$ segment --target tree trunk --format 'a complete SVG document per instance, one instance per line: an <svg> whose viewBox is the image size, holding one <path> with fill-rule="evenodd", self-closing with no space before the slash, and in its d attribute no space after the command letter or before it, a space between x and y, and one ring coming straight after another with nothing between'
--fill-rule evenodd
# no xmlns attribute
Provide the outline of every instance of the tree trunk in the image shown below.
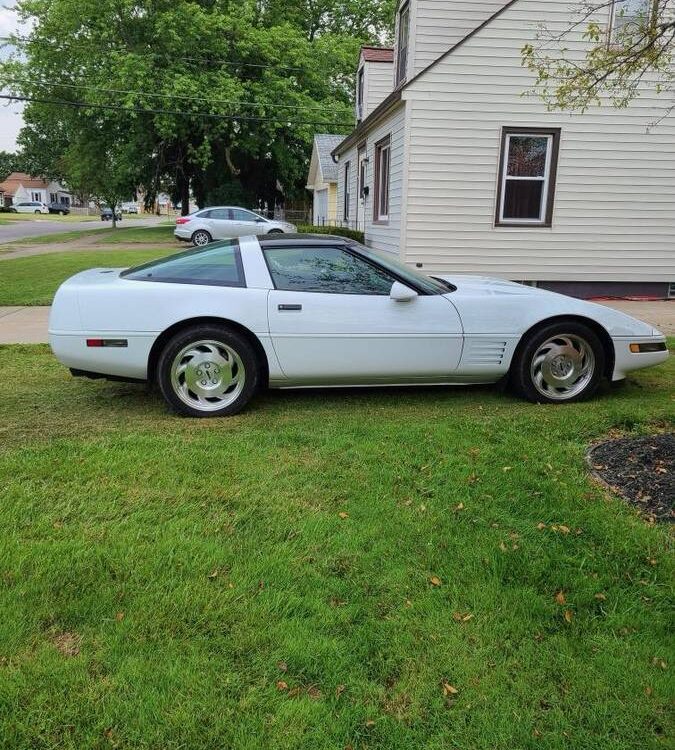
<svg viewBox="0 0 675 750"><path fill-rule="evenodd" d="M179 196L181 204L181 216L187 216L190 212L189 204L190 202L190 178L184 175L180 176L178 188L179 188Z"/></svg>

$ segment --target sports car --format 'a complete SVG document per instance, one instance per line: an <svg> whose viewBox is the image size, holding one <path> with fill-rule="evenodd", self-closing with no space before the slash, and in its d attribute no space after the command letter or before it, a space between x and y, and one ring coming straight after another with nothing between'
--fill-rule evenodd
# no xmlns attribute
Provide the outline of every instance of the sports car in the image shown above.
<svg viewBox="0 0 675 750"><path fill-rule="evenodd" d="M260 388L384 385L508 383L514 391L532 402L565 403L592 396L603 378L618 382L629 372L663 362L668 356L665 337L650 325L606 307L508 281L472 276L425 275L390 257L344 237L301 235L264 235L216 242L128 269L94 268L71 277L57 290L50 317L50 343L55 356L76 376L155 382L169 405L181 414L197 417L224 416L239 412Z"/></svg>

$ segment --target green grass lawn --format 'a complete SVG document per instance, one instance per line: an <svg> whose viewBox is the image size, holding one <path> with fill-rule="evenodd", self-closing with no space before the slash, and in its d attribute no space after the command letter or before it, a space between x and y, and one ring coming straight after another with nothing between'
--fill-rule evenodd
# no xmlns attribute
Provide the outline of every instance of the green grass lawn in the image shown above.
<svg viewBox="0 0 675 750"><path fill-rule="evenodd" d="M149 260L169 254L173 250L179 250L185 248L159 247L153 250L135 250L127 248L55 253L19 258L11 258L0 261L0 305L50 305L59 285L70 276L83 270L98 267L126 267L143 263Z"/></svg>
<svg viewBox="0 0 675 750"><path fill-rule="evenodd" d="M273 392L259 396L248 411L234 418L202 421L176 418L144 386L73 380L44 347L0 347L0 734L3 750L53 748L335 750L541 749L646 750L669 747L669 702L672 698L672 566L667 528L650 526L625 505L589 480L583 457L589 443L608 434L672 429L674 359L589 403L560 407L533 406L486 388Z"/></svg>
<svg viewBox="0 0 675 750"><path fill-rule="evenodd" d="M102 244L106 245L165 242L174 246L177 241L173 235L175 224L162 224L157 226L147 227L137 227L119 226L113 230L109 225L104 228L96 229L83 229L40 236L22 238L0 245L0 249L8 249L56 243L60 244L83 239L91 239L92 244Z"/></svg>

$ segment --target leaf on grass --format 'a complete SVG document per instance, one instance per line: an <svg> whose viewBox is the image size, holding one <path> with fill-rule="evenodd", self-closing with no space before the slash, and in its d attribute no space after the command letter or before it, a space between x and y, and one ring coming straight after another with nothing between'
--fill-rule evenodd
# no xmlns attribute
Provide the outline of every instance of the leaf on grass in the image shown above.
<svg viewBox="0 0 675 750"><path fill-rule="evenodd" d="M570 609L566 609L563 614L565 620L569 625L572 621L573 617L573 613Z"/></svg>
<svg viewBox="0 0 675 750"><path fill-rule="evenodd" d="M667 669L667 662L663 659L659 657L653 657L652 662L653 665L665 670Z"/></svg>
<svg viewBox="0 0 675 750"><path fill-rule="evenodd" d="M277 662L277 668L282 672L287 672L288 670L288 666L286 662L282 660Z"/></svg>
<svg viewBox="0 0 675 750"><path fill-rule="evenodd" d="M456 506L455 507L455 511L460 511L465 509L465 507L463 503L461 502Z"/></svg>
<svg viewBox="0 0 675 750"><path fill-rule="evenodd" d="M433 586L437 587L442 585L442 582L440 578L436 576L431 576L429 579L430 584Z"/></svg>
<svg viewBox="0 0 675 750"><path fill-rule="evenodd" d="M647 697L651 697L653 694L653 688L649 687L651 686L647 686L644 688L644 692Z"/></svg>
<svg viewBox="0 0 675 750"><path fill-rule="evenodd" d="M601 592L597 592L594 596L595 599L599 601L605 601L607 598L605 594Z"/></svg>
<svg viewBox="0 0 675 750"><path fill-rule="evenodd" d="M475 484L479 482L479 478L477 474L475 473L471 473L467 479L467 483L470 484Z"/></svg>
<svg viewBox="0 0 675 750"><path fill-rule="evenodd" d="M115 617L116 621L120 622L121 621L124 619L125 615L126 614L122 611L120 611L116 613Z"/></svg>
<svg viewBox="0 0 675 750"><path fill-rule="evenodd" d="M320 700L323 696L321 690L315 685L310 685L307 689L307 695L313 700Z"/></svg>
<svg viewBox="0 0 675 750"><path fill-rule="evenodd" d="M565 593L561 590L556 593L554 598L555 598L556 603L560 605L564 605L566 602Z"/></svg>
<svg viewBox="0 0 675 750"><path fill-rule="evenodd" d="M451 684L445 681L442 683L443 693L445 697L453 695L457 695L459 692L459 690Z"/></svg>
<svg viewBox="0 0 675 750"><path fill-rule="evenodd" d="M499 546L501 551L503 552L507 552L508 550L508 548L506 544L502 541Z"/></svg>
<svg viewBox="0 0 675 750"><path fill-rule="evenodd" d="M454 621L460 623L465 623L469 621L473 618L473 614L467 613L455 612L452 616Z"/></svg>
<svg viewBox="0 0 675 750"><path fill-rule="evenodd" d="M218 569L214 569L207 577L210 579L215 579L218 575L219 574L219 570Z"/></svg>
<svg viewBox="0 0 675 750"><path fill-rule="evenodd" d="M344 519L342 520L349 518L349 514L346 512L343 511L338 514L340 519Z"/></svg>
<svg viewBox="0 0 675 750"><path fill-rule="evenodd" d="M512 468L514 467L509 466L505 466L501 468L503 472L507 472L512 471Z"/></svg>
<svg viewBox="0 0 675 750"><path fill-rule="evenodd" d="M278 680L276 683L276 687L278 691L284 691L288 690L288 684L283 680Z"/></svg>
<svg viewBox="0 0 675 750"><path fill-rule="evenodd" d="M371 728L375 726L375 721L371 720L367 720L365 723L365 727L367 728Z"/></svg>
<svg viewBox="0 0 675 750"><path fill-rule="evenodd" d="M335 697L338 698L343 694L346 689L346 685L342 684L341 684L336 687L335 693Z"/></svg>
<svg viewBox="0 0 675 750"><path fill-rule="evenodd" d="M541 522L537 524L537 529L539 530L543 530L547 528L547 526L545 523Z"/></svg>

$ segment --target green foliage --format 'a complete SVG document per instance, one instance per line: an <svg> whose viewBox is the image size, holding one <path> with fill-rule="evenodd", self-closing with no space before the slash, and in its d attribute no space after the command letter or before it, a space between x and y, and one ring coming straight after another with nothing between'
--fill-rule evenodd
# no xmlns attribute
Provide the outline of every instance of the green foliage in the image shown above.
<svg viewBox="0 0 675 750"><path fill-rule="evenodd" d="M294 0L290 3L271 0L185 0L140 4L133 0L20 0L18 7L23 18L32 24L29 43L21 46L26 58L18 55L0 65L7 87L18 94L38 98L124 108L128 111L68 107L44 102L27 104L21 145L39 173L82 179L82 168L76 168L78 147L107 137L111 152L124 163L115 172L133 173L134 180L150 198L165 188L186 206L189 188L202 204L218 187L232 191L237 182L248 203L305 197L304 183L313 136L316 132L348 132L353 118L351 103L355 63L360 43L375 41L391 23L393 0Z"/></svg>
<svg viewBox="0 0 675 750"><path fill-rule="evenodd" d="M26 171L26 165L24 160L21 155L2 151L0 151L0 181L4 181L12 172L21 172Z"/></svg>
<svg viewBox="0 0 675 750"><path fill-rule="evenodd" d="M536 75L536 81L532 93L539 95L551 110L577 110L582 112L594 105L609 104L619 108L625 107L639 95L642 82L646 79L657 92L666 94L664 116L675 108L674 92L675 82L675 21L672 0L653 0L648 11L630 12L637 6L615 3L613 17L611 9L612 3L605 0L586 0L575 5L566 28L540 26L535 43L527 43L522 49L523 65ZM582 44L586 54L580 58L578 51Z"/></svg>
<svg viewBox="0 0 675 750"><path fill-rule="evenodd" d="M298 225L298 232L302 233L317 234L325 234L342 236L347 237L363 244L364 242L364 232L344 227L332 226Z"/></svg>

